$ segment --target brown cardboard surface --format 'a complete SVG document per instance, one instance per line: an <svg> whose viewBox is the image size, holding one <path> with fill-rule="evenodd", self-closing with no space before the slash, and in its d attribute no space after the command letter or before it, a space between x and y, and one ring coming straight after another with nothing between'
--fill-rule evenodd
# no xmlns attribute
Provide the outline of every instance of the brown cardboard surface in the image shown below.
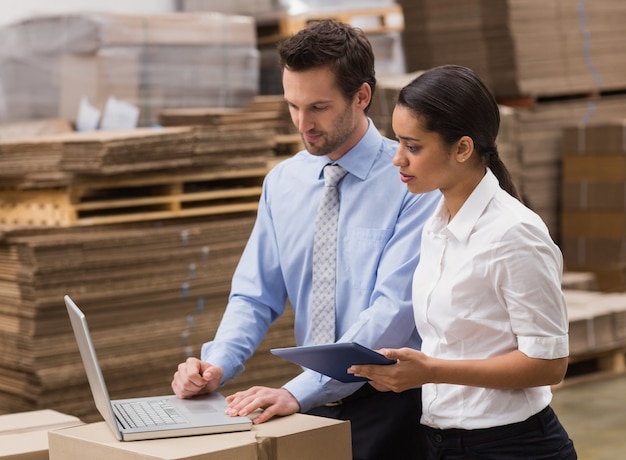
<svg viewBox="0 0 626 460"><path fill-rule="evenodd" d="M258 442L259 451L258 460L348 460L352 459L350 426L348 422L300 414L295 414L288 417L274 419L261 425L254 426L253 431Z"/></svg>
<svg viewBox="0 0 626 460"><path fill-rule="evenodd" d="M118 441L104 422L99 422L78 427L51 432L49 438L50 460L84 460L87 456L91 460L166 460L307 460L311 459L340 460L351 460L351 443L349 422L298 414L294 414L287 417L275 418L263 424L254 426L250 431L242 432L145 441L127 442Z"/></svg>
<svg viewBox="0 0 626 460"><path fill-rule="evenodd" d="M560 245L563 253L565 264L568 268L579 270L583 267L609 267L614 265L618 265L622 262L624 252L626 249L626 240L622 239L607 239L591 238L583 236L571 236L562 238Z"/></svg>
<svg viewBox="0 0 626 460"><path fill-rule="evenodd" d="M626 152L626 123L609 123L564 127L563 132L563 151L580 154L587 154L591 152L596 152L600 154L622 154Z"/></svg>
<svg viewBox="0 0 626 460"><path fill-rule="evenodd" d="M612 182L590 182L583 181L579 182L569 182L563 183L562 192L562 209L567 210L585 209L588 210L618 210L622 211L626 210L626 181Z"/></svg>
<svg viewBox="0 0 626 460"><path fill-rule="evenodd" d="M583 237L593 239L617 240L622 241L626 236L626 216L623 211L602 211L596 210L590 211L566 210L562 212L562 238L570 238Z"/></svg>
<svg viewBox="0 0 626 460"><path fill-rule="evenodd" d="M0 415L0 460L48 460L48 431L75 426L83 424L78 418L52 410L40 410L28 412Z"/></svg>
<svg viewBox="0 0 626 460"><path fill-rule="evenodd" d="M26 433L38 430L44 430L77 425L82 423L77 417L64 414L54 410L39 410L35 411L25 412L10 414L0 415L0 436L11 434Z"/></svg>
<svg viewBox="0 0 626 460"><path fill-rule="evenodd" d="M626 293L626 264L622 262L617 263L604 261L600 264L585 263L585 259L581 257L580 261L573 258L570 260L566 259L565 262L569 270L582 270L594 273L597 281L597 289L602 292L609 293ZM567 245L563 251L566 255Z"/></svg>
<svg viewBox="0 0 626 460"><path fill-rule="evenodd" d="M5 460L48 460L48 435L47 431L36 431L29 433L13 434L0 436L0 459Z"/></svg>
<svg viewBox="0 0 626 460"><path fill-rule="evenodd" d="M256 442L251 432L242 432L204 436L196 436L145 441L123 442L118 441L104 422L98 422L74 428L53 432L49 436L49 450L50 460L107 460L113 459L124 460L154 460L158 459L177 460L256 460Z"/></svg>
<svg viewBox="0 0 626 460"><path fill-rule="evenodd" d="M562 168L562 174L563 180L567 182L582 181L611 182L626 180L626 156L622 155L603 155L597 154L579 155L575 155L564 152Z"/></svg>

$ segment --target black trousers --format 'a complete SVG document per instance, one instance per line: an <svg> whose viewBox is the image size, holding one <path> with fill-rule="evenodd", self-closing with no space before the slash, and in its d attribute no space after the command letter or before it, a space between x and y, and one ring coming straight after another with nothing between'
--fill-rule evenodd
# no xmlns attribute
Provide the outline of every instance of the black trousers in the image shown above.
<svg viewBox="0 0 626 460"><path fill-rule="evenodd" d="M366 384L354 394L332 406L322 406L311 409L308 414L343 420L349 420L351 424L353 460L421 460L426 458L426 451L424 431L420 424L421 410L421 389L409 390L401 393L387 392L379 392L370 385Z"/></svg>
<svg viewBox="0 0 626 460"><path fill-rule="evenodd" d="M573 443L550 406L546 406L542 411L522 422L490 428L473 430L453 429L440 430L428 427L424 427L427 436L428 452L428 460L576 460L577 456Z"/></svg>

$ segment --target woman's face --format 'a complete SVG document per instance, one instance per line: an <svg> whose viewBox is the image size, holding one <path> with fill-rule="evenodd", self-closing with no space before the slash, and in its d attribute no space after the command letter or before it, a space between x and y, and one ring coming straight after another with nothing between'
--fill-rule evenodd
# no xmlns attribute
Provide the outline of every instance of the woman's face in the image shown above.
<svg viewBox="0 0 626 460"><path fill-rule="evenodd" d="M424 130L421 120L409 109L401 105L396 105L392 117L392 126L395 134L400 144L393 160L393 164L399 168L401 181L407 185L409 191L413 193L426 193L437 189L444 190L453 186L457 181L457 160L454 147L445 145L440 135L434 132Z"/></svg>

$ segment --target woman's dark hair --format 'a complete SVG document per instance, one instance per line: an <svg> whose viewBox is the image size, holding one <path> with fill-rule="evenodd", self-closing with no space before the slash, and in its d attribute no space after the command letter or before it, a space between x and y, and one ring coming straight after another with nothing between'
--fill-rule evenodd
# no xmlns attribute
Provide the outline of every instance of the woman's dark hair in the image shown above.
<svg viewBox="0 0 626 460"><path fill-rule="evenodd" d="M373 96L376 84L374 60L374 54L370 43L362 30L331 19L312 22L294 35L278 44L279 62L282 68L297 72L319 67L327 66L334 72L338 84L346 99L351 99L356 93L364 82L369 84Z"/></svg>
<svg viewBox="0 0 626 460"><path fill-rule="evenodd" d="M445 65L426 70L399 92L397 103L413 112L423 123L424 129L438 133L449 146L465 135L473 139L475 148L484 166L489 168L498 179L501 187L510 194L521 201L520 196L508 170L500 158L496 143L500 122L500 110L492 93L472 69L456 65Z"/></svg>

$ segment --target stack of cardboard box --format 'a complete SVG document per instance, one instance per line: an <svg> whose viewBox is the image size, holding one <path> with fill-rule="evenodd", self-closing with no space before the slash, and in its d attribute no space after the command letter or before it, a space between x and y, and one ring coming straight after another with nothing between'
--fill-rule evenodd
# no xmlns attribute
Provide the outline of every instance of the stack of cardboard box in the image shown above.
<svg viewBox="0 0 626 460"><path fill-rule="evenodd" d="M626 5L619 0L603 0L591 2L507 0L498 2L487 2L480 0L470 0L462 2L434 0L400 0L407 21L403 38L408 71L422 70L440 64L459 64L474 68L499 97L516 97L568 95L593 90L624 89L624 75L626 71L626 43L623 39L623 23L626 18Z"/></svg>
<svg viewBox="0 0 626 460"><path fill-rule="evenodd" d="M626 123L611 123L571 126L563 129L562 220L563 235L562 242L565 262L570 269L594 271L597 275L600 288L604 290L622 291L626 289Z"/></svg>

